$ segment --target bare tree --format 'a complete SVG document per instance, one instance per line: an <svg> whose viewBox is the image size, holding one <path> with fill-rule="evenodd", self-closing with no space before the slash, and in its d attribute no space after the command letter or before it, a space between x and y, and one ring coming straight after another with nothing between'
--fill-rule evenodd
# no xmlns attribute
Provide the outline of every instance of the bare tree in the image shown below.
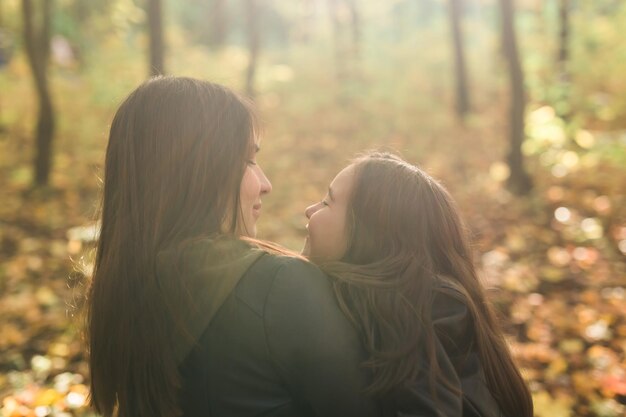
<svg viewBox="0 0 626 417"><path fill-rule="evenodd" d="M454 66L456 89L456 113L459 119L463 120L470 110L470 105L467 76L466 64L464 47L462 39L461 18L463 7L463 0L449 0L449 7L450 26L452 31L452 36L454 52Z"/></svg>
<svg viewBox="0 0 626 417"><path fill-rule="evenodd" d="M358 68L358 60L360 55L361 43L361 22L359 8L356 0L328 0L328 9L331 22L334 52L334 57L336 76L339 81L342 81L355 72ZM343 24L349 22L349 26Z"/></svg>
<svg viewBox="0 0 626 417"><path fill-rule="evenodd" d="M8 57L4 55L8 53L3 49L6 47L4 43L3 22L4 22L3 18L2 7L2 1L0 1L0 68L8 61ZM0 133L4 132L4 126L2 122L2 100L1 102L2 97L0 97Z"/></svg>
<svg viewBox="0 0 626 417"><path fill-rule="evenodd" d="M338 0L328 0L328 4L329 16L331 21L332 31L332 39L334 51L334 55L335 73L338 80L343 80L345 77L345 71L343 61L344 52L343 50L341 38L341 26L339 16L339 7Z"/></svg>
<svg viewBox="0 0 626 417"><path fill-rule="evenodd" d="M24 43L29 64L32 72L39 104L38 118L36 130L36 147L34 165L35 174L34 179L35 185L41 186L48 183L51 168L52 152L52 145L55 127L54 110L50 94L48 82L48 70L51 34L51 21L53 4L53 0L41 0L37 3L42 6L37 14L32 0L22 0L23 29Z"/></svg>
<svg viewBox="0 0 626 417"><path fill-rule="evenodd" d="M559 0L559 48L557 58L557 60L561 67L560 69L562 73L566 73L566 64L569 58L569 47L570 29L569 25L570 7L570 0Z"/></svg>
<svg viewBox="0 0 626 417"><path fill-rule="evenodd" d="M315 19L315 0L302 0L303 17L299 24L295 33L298 40L304 43L309 43L311 39L313 30L312 26Z"/></svg>
<svg viewBox="0 0 626 417"><path fill-rule="evenodd" d="M260 48L260 40L259 15L261 11L260 2L262 0L246 0L245 4L246 6L248 37L249 59L246 74L246 85L245 90L247 95L254 97L256 92L255 89L255 78Z"/></svg>
<svg viewBox="0 0 626 417"><path fill-rule="evenodd" d="M570 121L571 117L570 100L570 89L569 84L571 80L571 75L568 66L570 51L570 22L571 0L559 0L559 44L557 56L558 77L558 81L561 85L559 92L558 102L555 108L559 116L566 122Z"/></svg>
<svg viewBox="0 0 626 417"><path fill-rule="evenodd" d="M148 0L147 7L149 38L149 55L150 75L160 75L165 73L164 56L164 46L163 25L162 0Z"/></svg>
<svg viewBox="0 0 626 417"><path fill-rule="evenodd" d="M523 157L521 149L524 137L525 114L526 104L523 69L522 68L514 25L514 9L513 0L499 0L502 19L502 46L508 63L511 94L510 113L510 127L509 134L510 148L508 158L510 173L508 184L510 190L519 195L527 195L532 188L532 182L523 165Z"/></svg>
<svg viewBox="0 0 626 417"><path fill-rule="evenodd" d="M357 3L357 0L345 0L346 5L348 9L350 17L351 37L351 50L352 58L356 60L360 57L361 31L361 23L360 14Z"/></svg>
<svg viewBox="0 0 626 417"><path fill-rule="evenodd" d="M226 40L228 23L228 18L226 8L226 0L214 0L211 5L210 12L211 29L209 42L212 47L219 47L223 46Z"/></svg>

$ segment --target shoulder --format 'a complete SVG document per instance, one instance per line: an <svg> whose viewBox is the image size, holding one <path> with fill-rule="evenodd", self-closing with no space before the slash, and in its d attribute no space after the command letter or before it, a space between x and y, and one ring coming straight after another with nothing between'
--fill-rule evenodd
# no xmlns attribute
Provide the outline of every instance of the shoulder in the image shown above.
<svg viewBox="0 0 626 417"><path fill-rule="evenodd" d="M432 316L433 320L454 320L452 319L464 320L468 318L470 314L467 304L467 298L465 294L452 286L444 285L439 285L434 289Z"/></svg>
<svg viewBox="0 0 626 417"><path fill-rule="evenodd" d="M306 302L312 302L321 298L332 297L332 288L326 275L315 265L301 258L266 253L253 264L242 278L236 290L236 296L243 302L247 304L261 315L265 314L265 307L268 302L274 302L294 304Z"/></svg>
<svg viewBox="0 0 626 417"><path fill-rule="evenodd" d="M466 352L470 348L474 338L474 320L468 304L469 301L466 294L454 286L442 281L435 289L432 310L432 320L434 328L441 341L449 354Z"/></svg>
<svg viewBox="0 0 626 417"><path fill-rule="evenodd" d="M243 278L242 283L243 288L264 282L270 285L284 285L296 287L306 286L307 287L323 287L328 286L329 281L326 275L315 265L302 258L297 257L265 253L250 267Z"/></svg>

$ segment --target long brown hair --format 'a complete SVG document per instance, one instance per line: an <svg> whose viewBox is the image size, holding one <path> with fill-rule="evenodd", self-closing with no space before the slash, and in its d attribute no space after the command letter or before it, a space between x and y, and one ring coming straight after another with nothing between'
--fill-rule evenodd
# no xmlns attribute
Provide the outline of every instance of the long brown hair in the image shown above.
<svg viewBox="0 0 626 417"><path fill-rule="evenodd" d="M430 315L436 291L443 291L465 303L472 317L476 344L484 369L488 387L506 415L532 417L533 409L530 393L512 358L491 306L477 277L466 232L453 199L441 184L421 170L392 154L372 152L354 161L355 180L348 206L348 249L341 261L319 265L334 279L335 293L344 312L361 331L370 356L364 364L372 370L373 381L368 390L375 394L383 394L415 378L426 355L431 384L436 380L448 385L447 379L439 371L435 354L433 321ZM436 283L445 279L450 290Z"/></svg>
<svg viewBox="0 0 626 417"><path fill-rule="evenodd" d="M105 162L101 233L98 241L94 274L89 293L87 324L91 378L90 404L105 417L170 417L179 415L178 392L181 382L173 349L172 335L181 333L175 328L181 321L173 318L180 315L165 303L159 290L155 270L156 255L160 250L202 237L235 234L240 184L249 158L254 149L255 119L249 103L225 87L200 80L178 77L158 77L147 81L130 94L117 111L111 127Z"/></svg>

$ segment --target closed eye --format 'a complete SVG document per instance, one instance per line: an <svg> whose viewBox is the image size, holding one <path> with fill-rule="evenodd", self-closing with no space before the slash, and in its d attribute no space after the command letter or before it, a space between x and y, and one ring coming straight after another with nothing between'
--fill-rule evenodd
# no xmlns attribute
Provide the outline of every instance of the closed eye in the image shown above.
<svg viewBox="0 0 626 417"><path fill-rule="evenodd" d="M324 200L322 200L321 203L325 206L329 206L329 204Z"/></svg>
<svg viewBox="0 0 626 417"><path fill-rule="evenodd" d="M253 160L249 160L247 161L248 165L251 165L254 166L258 164Z"/></svg>

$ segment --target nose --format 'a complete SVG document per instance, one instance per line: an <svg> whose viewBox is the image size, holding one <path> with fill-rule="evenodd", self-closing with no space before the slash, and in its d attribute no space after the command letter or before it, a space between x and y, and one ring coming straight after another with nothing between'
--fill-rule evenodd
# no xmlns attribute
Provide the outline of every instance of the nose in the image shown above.
<svg viewBox="0 0 626 417"><path fill-rule="evenodd" d="M259 178L261 185L261 195L269 194L272 190L272 185L262 169L259 166L259 171L260 175Z"/></svg>
<svg viewBox="0 0 626 417"><path fill-rule="evenodd" d="M305 209L305 215L308 219L312 218L310 217L319 210L321 203L317 203L310 206Z"/></svg>

